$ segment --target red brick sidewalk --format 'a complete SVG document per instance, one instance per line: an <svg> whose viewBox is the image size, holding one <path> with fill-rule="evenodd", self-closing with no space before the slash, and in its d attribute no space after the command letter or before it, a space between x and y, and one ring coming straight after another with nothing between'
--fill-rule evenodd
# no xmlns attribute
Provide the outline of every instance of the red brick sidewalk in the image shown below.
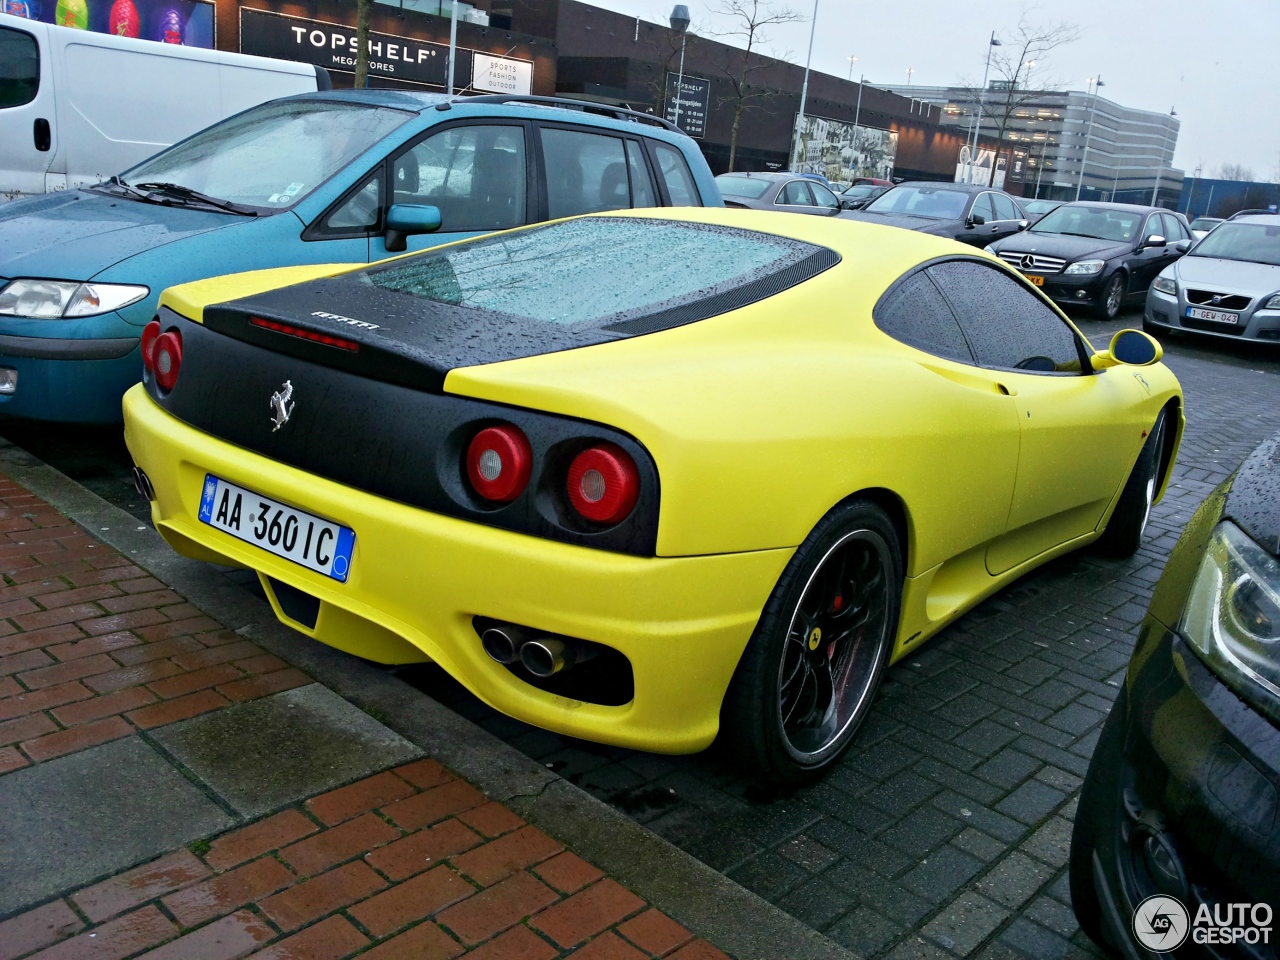
<svg viewBox="0 0 1280 960"><path fill-rule="evenodd" d="M698 938L552 839L429 758L358 781L0 922L0 960L118 960L140 955L157 960L229 960L250 955L265 960L335 960L355 955L376 960L467 957L471 960L634 960L665 956L683 960L727 960L726 955ZM221 626L19 485L0 480L0 728L0 774L174 721L311 682L310 678Z"/></svg>

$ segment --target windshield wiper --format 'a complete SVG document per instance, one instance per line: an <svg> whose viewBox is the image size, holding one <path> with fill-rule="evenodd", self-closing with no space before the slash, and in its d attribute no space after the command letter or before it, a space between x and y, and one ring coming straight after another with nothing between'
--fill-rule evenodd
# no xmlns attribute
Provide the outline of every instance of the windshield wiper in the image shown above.
<svg viewBox="0 0 1280 960"><path fill-rule="evenodd" d="M114 175L101 186L117 187L124 191L127 195L135 199L146 202L158 203L159 201L152 198L145 192L126 182L118 175Z"/></svg>
<svg viewBox="0 0 1280 960"><path fill-rule="evenodd" d="M150 182L136 185L133 189L146 192L146 195L157 194L180 200L196 202L243 216L259 217L259 210L230 201L218 199L177 184L164 182Z"/></svg>

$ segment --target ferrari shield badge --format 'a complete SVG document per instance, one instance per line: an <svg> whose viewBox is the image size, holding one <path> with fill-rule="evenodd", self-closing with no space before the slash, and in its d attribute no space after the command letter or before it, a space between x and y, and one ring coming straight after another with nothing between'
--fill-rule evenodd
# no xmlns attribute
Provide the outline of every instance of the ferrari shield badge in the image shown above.
<svg viewBox="0 0 1280 960"><path fill-rule="evenodd" d="M286 380L281 389L273 393L270 400L270 405L272 412L271 420L273 425L272 433L277 431L289 421L295 405L292 401L293 391L291 381Z"/></svg>

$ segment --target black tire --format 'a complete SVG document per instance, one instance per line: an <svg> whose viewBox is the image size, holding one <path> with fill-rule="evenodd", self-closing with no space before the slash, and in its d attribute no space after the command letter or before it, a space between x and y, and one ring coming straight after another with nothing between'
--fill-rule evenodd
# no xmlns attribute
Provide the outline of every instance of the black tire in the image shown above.
<svg viewBox="0 0 1280 960"><path fill-rule="evenodd" d="M1122 689L1104 725L1093 753L1083 786L1074 822L1069 855L1069 885L1073 910L1081 930L1108 953L1114 953L1114 948L1106 939L1102 922L1102 912L1093 875L1093 857L1100 829L1114 828L1119 787L1116 771L1121 759L1124 742L1125 693Z"/></svg>
<svg viewBox="0 0 1280 960"><path fill-rule="evenodd" d="M889 658L897 631L904 572L901 546L893 524L883 509L871 502L859 500L836 507L815 527L790 560L767 602L730 683L721 711L721 741L747 773L763 783L787 787L811 781L829 769L846 749L868 713Z"/></svg>
<svg viewBox="0 0 1280 960"><path fill-rule="evenodd" d="M1150 513L1159 479L1159 472L1164 443L1164 434L1167 427L1167 412L1162 410L1149 433L1122 491L1114 511L1102 535L1095 544L1098 551L1108 556L1119 557L1130 557L1139 548Z"/></svg>
<svg viewBox="0 0 1280 960"><path fill-rule="evenodd" d="M1123 305L1126 282L1125 274L1121 271L1117 271L1107 283L1093 309L1095 316L1103 320L1114 320L1119 314Z"/></svg>

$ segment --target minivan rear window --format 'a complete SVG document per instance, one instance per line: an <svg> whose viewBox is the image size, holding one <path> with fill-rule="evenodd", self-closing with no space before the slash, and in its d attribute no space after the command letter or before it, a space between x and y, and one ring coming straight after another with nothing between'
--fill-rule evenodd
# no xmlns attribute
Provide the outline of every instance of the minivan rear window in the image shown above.
<svg viewBox="0 0 1280 960"><path fill-rule="evenodd" d="M495 235L402 259L363 272L360 276L369 284L443 304L519 319L558 325L603 327L629 333L662 328L634 322L677 311L675 325L753 302L803 280L838 262L838 256L825 248L788 238L740 228L647 218L589 217ZM728 304L706 313L711 301ZM747 288L762 287L757 296Z"/></svg>
<svg viewBox="0 0 1280 960"><path fill-rule="evenodd" d="M25 105L35 99L39 86L39 52L37 42L31 34L11 28L0 27L0 109Z"/></svg>

